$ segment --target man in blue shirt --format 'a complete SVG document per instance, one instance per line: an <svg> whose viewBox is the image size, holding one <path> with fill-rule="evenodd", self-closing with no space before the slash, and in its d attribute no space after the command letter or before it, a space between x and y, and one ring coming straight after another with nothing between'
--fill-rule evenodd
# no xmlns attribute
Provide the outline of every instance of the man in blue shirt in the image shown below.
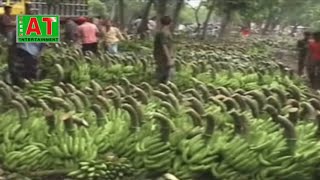
<svg viewBox="0 0 320 180"><path fill-rule="evenodd" d="M46 44L42 43L18 43L14 42L12 46L11 45L9 49L8 64L9 71L11 78L12 84L19 86L23 86L23 84L21 80L25 79L29 80L33 80L37 79L38 69L39 59L38 59ZM34 12L32 12L30 8L26 9L28 10L27 14L34 14ZM16 33L14 33L14 39L16 39Z"/></svg>
<svg viewBox="0 0 320 180"><path fill-rule="evenodd" d="M37 75L38 69L39 60L38 59L45 45L46 44L40 43L17 43L15 47L13 58L13 59L10 60L9 64L9 68L11 76L12 83L19 86L22 86L22 82L21 80L25 79L29 80L33 80L37 79Z"/></svg>

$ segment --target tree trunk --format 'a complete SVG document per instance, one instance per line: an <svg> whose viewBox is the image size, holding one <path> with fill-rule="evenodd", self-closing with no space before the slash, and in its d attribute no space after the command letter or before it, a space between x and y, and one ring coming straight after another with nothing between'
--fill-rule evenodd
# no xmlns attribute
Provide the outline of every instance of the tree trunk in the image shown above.
<svg viewBox="0 0 320 180"><path fill-rule="evenodd" d="M196 30L195 28L195 33L198 33L200 30L201 24L200 23L199 16L199 12L202 6L202 5L201 1L198 6L195 10L195 18L197 25Z"/></svg>
<svg viewBox="0 0 320 180"><path fill-rule="evenodd" d="M231 10L227 10L225 13L225 16L223 20L222 21L219 34L219 39L223 39L225 35L226 35L228 31L228 27L230 23L232 20L232 12Z"/></svg>
<svg viewBox="0 0 320 180"><path fill-rule="evenodd" d="M270 29L271 27L271 29L269 30L274 31L279 24L280 20L280 18L274 18L274 19L271 23Z"/></svg>
<svg viewBox="0 0 320 180"><path fill-rule="evenodd" d="M268 31L269 30L272 23L273 17L272 13L270 13L268 18L263 29L262 30L262 35L266 35Z"/></svg>
<svg viewBox="0 0 320 180"><path fill-rule="evenodd" d="M278 23L279 22L275 21L271 23L270 29L271 31L275 30L278 24Z"/></svg>
<svg viewBox="0 0 320 180"><path fill-rule="evenodd" d="M148 19L151 9L152 5L154 2L154 0L149 0L145 7L141 22L139 25L138 29L137 31L140 36L141 39L145 39L145 32L147 31L148 27L148 21L149 17Z"/></svg>
<svg viewBox="0 0 320 180"><path fill-rule="evenodd" d="M159 29L160 25L160 19L164 16L166 15L167 6L168 0L157 0L156 3L157 1L156 5L157 9L157 29Z"/></svg>
<svg viewBox="0 0 320 180"><path fill-rule="evenodd" d="M125 9L124 11L125 7L124 0L118 0L119 4L118 3L119 13L119 18L120 28L122 31L125 27L125 15L124 13Z"/></svg>
<svg viewBox="0 0 320 180"><path fill-rule="evenodd" d="M284 32L286 27L287 27L287 24L281 24L280 27L279 34L282 35L283 35Z"/></svg>
<svg viewBox="0 0 320 180"><path fill-rule="evenodd" d="M173 32L179 24L179 16L182 9L184 5L185 1L186 0L177 0L176 5L174 9L173 16L173 26L171 27L171 31Z"/></svg>
<svg viewBox="0 0 320 180"><path fill-rule="evenodd" d="M201 39L204 40L206 38L208 25L209 22L211 17L214 10L214 6L212 4L209 8L209 10L206 17L205 21L203 25L203 29Z"/></svg>
<svg viewBox="0 0 320 180"><path fill-rule="evenodd" d="M117 3L114 3L112 7L111 16L110 14L110 19L113 21L117 21L118 20L117 13L118 15L117 11L118 7L117 9L118 6Z"/></svg>
<svg viewBox="0 0 320 180"><path fill-rule="evenodd" d="M246 23L245 21L245 26L250 29L251 29L251 21L247 21Z"/></svg>

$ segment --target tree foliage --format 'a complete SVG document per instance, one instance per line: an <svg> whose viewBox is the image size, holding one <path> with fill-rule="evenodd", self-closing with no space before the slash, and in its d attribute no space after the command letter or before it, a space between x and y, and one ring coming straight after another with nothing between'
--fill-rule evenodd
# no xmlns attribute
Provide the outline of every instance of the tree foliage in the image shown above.
<svg viewBox="0 0 320 180"><path fill-rule="evenodd" d="M107 17L109 15L107 10L107 8L104 3L99 0L90 0L88 1L89 9L89 15L92 16L96 16Z"/></svg>
<svg viewBox="0 0 320 180"><path fill-rule="evenodd" d="M207 20L210 21L214 15L221 18L222 23L231 24L235 19L235 14L241 20L242 24L250 24L251 21L259 24L266 24L265 26L266 30L271 28L275 25L280 24L286 26L295 26L299 25L308 26L315 28L320 28L320 0L199 0L201 7L196 11L197 7L192 7L185 5L191 0L184 0L183 5L178 17L179 22L186 23L196 23L197 21L202 24ZM90 11L90 15L95 16L113 17L113 16L120 18L118 4L119 0L89 0ZM138 16L142 16L148 0L123 0L123 14L124 22L127 23L133 19L137 18ZM155 16L158 9L158 16L159 14L159 7L162 9L160 13L175 17L175 11L177 2L183 2L180 0L156 0L149 13L149 17ZM211 14L208 13L212 10Z"/></svg>

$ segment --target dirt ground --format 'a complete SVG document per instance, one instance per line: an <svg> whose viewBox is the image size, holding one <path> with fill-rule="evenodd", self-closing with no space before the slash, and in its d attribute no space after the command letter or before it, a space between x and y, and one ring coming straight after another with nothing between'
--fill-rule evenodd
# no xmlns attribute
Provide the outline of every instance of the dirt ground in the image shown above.
<svg viewBox="0 0 320 180"><path fill-rule="evenodd" d="M292 50L288 50L278 49L274 51L276 59L279 62L281 62L286 66L293 70L294 70L294 72L298 73L298 57L297 52L296 52ZM318 89L312 89L312 88L309 83L306 72L306 68L304 71L304 76L302 77L305 81L306 83L309 87L312 92L319 94L319 93Z"/></svg>
<svg viewBox="0 0 320 180"><path fill-rule="evenodd" d="M278 61L283 63L283 64L287 66L296 72L297 72L298 66L298 60L297 53L291 50L288 50L279 49L275 50L275 56Z"/></svg>

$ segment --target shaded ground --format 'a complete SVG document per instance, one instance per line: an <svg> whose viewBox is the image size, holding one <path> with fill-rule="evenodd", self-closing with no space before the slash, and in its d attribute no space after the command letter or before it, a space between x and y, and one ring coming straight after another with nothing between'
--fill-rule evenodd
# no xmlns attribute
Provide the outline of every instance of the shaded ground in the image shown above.
<svg viewBox="0 0 320 180"><path fill-rule="evenodd" d="M281 62L296 72L297 72L298 66L298 62L297 53L292 50L280 49L276 49L275 52L276 59L280 62Z"/></svg>
<svg viewBox="0 0 320 180"><path fill-rule="evenodd" d="M298 71L298 57L297 52L293 51L294 50L280 49L276 49L274 52L276 59L279 62L281 62L286 66L293 70L297 73ZM312 89L310 86L308 79L306 75L306 70L305 68L303 78L309 86L311 91L312 91L318 94L318 93L317 89Z"/></svg>

